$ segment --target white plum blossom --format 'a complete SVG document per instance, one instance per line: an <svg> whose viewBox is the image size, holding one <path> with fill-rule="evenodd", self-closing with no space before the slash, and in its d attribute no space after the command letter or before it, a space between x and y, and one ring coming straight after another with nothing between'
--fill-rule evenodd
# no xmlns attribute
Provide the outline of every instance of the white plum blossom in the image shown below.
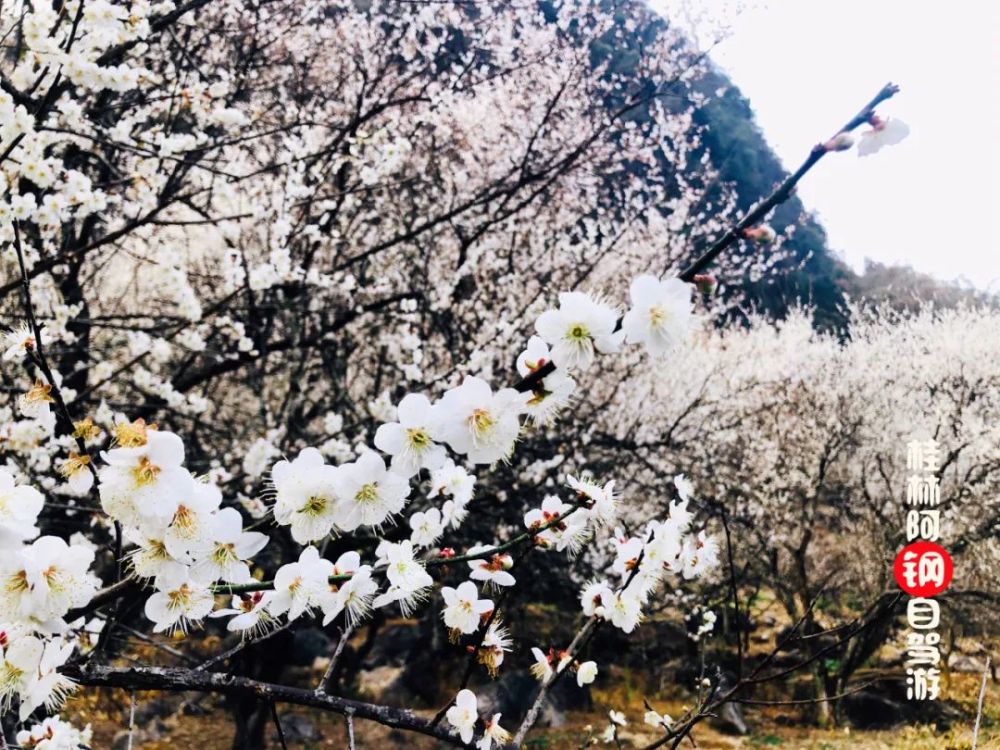
<svg viewBox="0 0 1000 750"><path fill-rule="evenodd" d="M163 632L167 630L186 632L191 625L199 622L210 614L214 605L214 596L206 585L193 580L185 573L171 571L160 576L157 580L158 590L147 599L144 610L146 617L154 623L154 632Z"/></svg>
<svg viewBox="0 0 1000 750"><path fill-rule="evenodd" d="M716 539L707 535L703 529L695 538L688 537L685 541L682 553L684 577L689 579L698 577L715 567L718 561L719 548Z"/></svg>
<svg viewBox="0 0 1000 750"><path fill-rule="evenodd" d="M571 657L564 651L558 651L551 647L547 653L537 647L532 647L531 651L534 661L530 668L531 672L539 682L545 684L557 673L562 671L571 661Z"/></svg>
<svg viewBox="0 0 1000 750"><path fill-rule="evenodd" d="M642 344L653 357L662 358L675 350L686 340L692 326L692 286L675 277L662 281L651 275L643 275L634 279L630 287L631 307L623 317L622 328L629 343Z"/></svg>
<svg viewBox="0 0 1000 750"><path fill-rule="evenodd" d="M528 511L524 516L524 525L535 534L534 540L537 545L545 547L553 547L560 551L567 549L576 552L588 536L587 515L581 512L576 512L573 506L565 503L556 496L550 495L544 498L541 508Z"/></svg>
<svg viewBox="0 0 1000 750"><path fill-rule="evenodd" d="M329 590L329 578L333 572L333 563L321 557L316 547L310 546L301 551L298 561L281 566L276 573L274 581L274 595L267 603L267 610L275 616L286 615L289 621L293 621L306 612L321 605Z"/></svg>
<svg viewBox="0 0 1000 750"><path fill-rule="evenodd" d="M92 731L89 724L81 730L56 716L50 716L28 728L20 730L16 735L15 739L19 747L25 750L76 750L76 748L92 746Z"/></svg>
<svg viewBox="0 0 1000 750"><path fill-rule="evenodd" d="M460 386L448 390L436 405L437 419L435 437L445 442L457 453L465 455L475 464L491 464L509 457L513 450L521 428L519 417L525 410L529 394L520 393L512 388L505 388L494 393L487 382L477 377L468 376Z"/></svg>
<svg viewBox="0 0 1000 750"><path fill-rule="evenodd" d="M184 447L180 438L172 433L153 429L138 421L134 423L119 423L117 430L118 447L105 452L102 456L106 465L98 471L100 497L104 510L111 516L126 525L139 526L150 519L169 519L173 517L180 499L191 495L195 490L195 481L183 467Z"/></svg>
<svg viewBox="0 0 1000 750"><path fill-rule="evenodd" d="M674 721L668 714L661 714L651 708L646 711L644 715L644 723L651 726L669 730Z"/></svg>
<svg viewBox="0 0 1000 750"><path fill-rule="evenodd" d="M422 469L434 471L444 465L447 455L443 447L434 442L431 436L433 432L434 411L428 398L421 394L409 394L401 400L396 409L398 421L386 423L379 427L374 437L374 443L377 448L392 456L391 465L393 470L407 477L413 476Z"/></svg>
<svg viewBox="0 0 1000 750"><path fill-rule="evenodd" d="M593 683L596 678L598 671L597 663L593 661L587 661L580 664L577 669L577 682L580 687Z"/></svg>
<svg viewBox="0 0 1000 750"><path fill-rule="evenodd" d="M44 498L38 490L30 486L17 484L13 475L7 470L0 468L0 551L15 546L37 535L38 529L35 524L44 504Z"/></svg>
<svg viewBox="0 0 1000 750"><path fill-rule="evenodd" d="M274 517L277 523L290 526L293 539L301 544L305 544L322 539L331 533L338 515L338 499L336 488L340 470L325 463L322 455L316 448L304 448L294 461L281 460L271 469L275 493Z"/></svg>
<svg viewBox="0 0 1000 750"><path fill-rule="evenodd" d="M694 490L692 482L683 474L679 474L675 476L673 481L676 489L681 500L686 503L692 495Z"/></svg>
<svg viewBox="0 0 1000 750"><path fill-rule="evenodd" d="M170 555L175 559L190 563L209 555L213 549L212 533L222 531L217 525L213 525L222 499L221 491L215 485L198 481L191 483L189 493L175 501L175 510L163 534L163 542Z"/></svg>
<svg viewBox="0 0 1000 750"><path fill-rule="evenodd" d="M394 602L398 602L405 616L414 606L425 597L425 590L433 584L433 580L422 564L415 559L413 546L409 539L398 543L382 542L376 552L378 558L385 561L387 578L390 585L386 591L374 599L372 606L381 607Z"/></svg>
<svg viewBox="0 0 1000 750"><path fill-rule="evenodd" d="M431 508L426 511L414 513L411 517L409 523L411 530L411 542L418 547L430 547L443 534L445 527L445 523L439 510L435 508Z"/></svg>
<svg viewBox="0 0 1000 750"><path fill-rule="evenodd" d="M449 460L440 468L432 472L431 479L431 488L429 496L448 495L453 499L456 504L464 508L472 499L476 480L475 476L470 474L462 467Z"/></svg>
<svg viewBox="0 0 1000 750"><path fill-rule="evenodd" d="M25 696L36 678L44 649L44 644L42 640L31 635L13 634L6 631L0 631L4 636L0 641L0 713L7 713L15 698Z"/></svg>
<svg viewBox="0 0 1000 750"><path fill-rule="evenodd" d="M567 483L587 505L587 515L594 524L600 526L609 526L617 520L618 514L618 496L615 492L615 480L610 480L602 486L587 476L578 479L572 476L567 476Z"/></svg>
<svg viewBox="0 0 1000 750"><path fill-rule="evenodd" d="M511 736L509 732L500 725L501 713L494 713L490 719L484 719L484 734L477 744L477 750L491 750L494 744L498 747L502 747L509 741Z"/></svg>
<svg viewBox="0 0 1000 750"><path fill-rule="evenodd" d="M443 526L455 529L459 528L469 513L468 509L465 505L461 505L453 500L448 500L441 506L441 518Z"/></svg>
<svg viewBox="0 0 1000 750"><path fill-rule="evenodd" d="M167 549L164 540L167 523L162 520L160 529L152 529L150 524L145 524L145 528L129 527L124 528L124 539L138 546L127 555L134 574L141 578L156 579L163 575L171 576L182 575L188 567L183 561L175 559Z"/></svg>
<svg viewBox="0 0 1000 750"><path fill-rule="evenodd" d="M906 123L896 118L882 119L873 116L871 129L861 133L857 151L859 157L875 154L885 146L896 145L902 141L909 135L910 129Z"/></svg>
<svg viewBox="0 0 1000 750"><path fill-rule="evenodd" d="M29 323L24 323L20 324L12 330L4 335L4 344L5 348L2 357L3 361L8 361L25 356L29 351L33 351L36 345L35 335ZM45 331L43 326L39 331Z"/></svg>
<svg viewBox="0 0 1000 750"><path fill-rule="evenodd" d="M512 642L509 631L495 619L490 624L484 636L477 655L478 662L484 665L491 676L496 677L499 668L504 660L505 653L511 650Z"/></svg>
<svg viewBox="0 0 1000 750"><path fill-rule="evenodd" d="M337 526L346 531L353 531L361 526L380 527L404 508L410 492L410 486L407 478L386 468L384 460L376 453L369 451L362 454L356 462L339 466L335 484L339 500L336 516Z"/></svg>
<svg viewBox="0 0 1000 750"><path fill-rule="evenodd" d="M498 553L483 559L467 561L471 571L469 576L471 580L487 582L495 588L512 586L516 583L514 576L508 572L513 563L512 558L506 554ZM487 546L477 545L467 549L467 555L475 555L491 549Z"/></svg>
<svg viewBox="0 0 1000 750"><path fill-rule="evenodd" d="M18 746L27 750L75 750L80 747L90 747L92 740L92 731L89 723L83 730L79 730L70 723L62 720L56 716L49 716L40 722L18 732L16 738Z"/></svg>
<svg viewBox="0 0 1000 750"><path fill-rule="evenodd" d="M527 401L526 412L535 424L549 424L565 406L569 404L576 389L576 381L563 370L557 368L554 372L548 373L532 391L531 398ZM539 370L553 359L549 347L541 337L533 336L529 338L526 350L519 355L516 362L517 371L524 379Z"/></svg>
<svg viewBox="0 0 1000 750"><path fill-rule="evenodd" d="M33 419L42 419L50 413L50 405L55 399L51 394L52 386L37 379L35 384L24 393L19 396L17 402L18 409L22 416Z"/></svg>
<svg viewBox="0 0 1000 750"><path fill-rule="evenodd" d="M551 348L552 361L558 366L570 370L590 368L596 352L608 354L617 352L624 337L623 331L616 331L618 314L615 309L583 292L564 292L559 295L560 308L543 312L536 321L535 327L538 334Z"/></svg>
<svg viewBox="0 0 1000 750"><path fill-rule="evenodd" d="M64 642L56 638L45 642L38 662L37 670L20 696L19 719L24 722L36 709L44 706L48 711L58 710L66 698L76 687L73 681L58 671L68 660L75 648L73 642Z"/></svg>
<svg viewBox="0 0 1000 750"><path fill-rule="evenodd" d="M199 580L210 581L223 581L229 583L244 583L252 580L249 567L245 561L258 553L268 542L267 536L259 532L243 532L243 518L235 508L224 508L213 514L207 521L204 534L208 541L207 552L192 568L192 576Z"/></svg>
<svg viewBox="0 0 1000 750"><path fill-rule="evenodd" d="M616 594L605 610L605 618L610 620L612 624L627 634L632 632L643 618L642 609L642 602L636 593L627 589Z"/></svg>
<svg viewBox="0 0 1000 750"><path fill-rule="evenodd" d="M606 581L594 581L587 584L583 589L580 596L583 613L588 617L596 615L600 617L604 617L607 608L614 599L614 593Z"/></svg>
<svg viewBox="0 0 1000 750"><path fill-rule="evenodd" d="M74 451L70 451L68 457L59 468L60 473L66 478L69 489L76 495L85 495L93 486L95 479L91 464L91 457L86 454L79 454Z"/></svg>
<svg viewBox="0 0 1000 750"><path fill-rule="evenodd" d="M457 695L453 706L448 709L446 716L449 723L458 731L463 743L471 744L474 734L475 726L479 718L478 711L478 701L476 695L471 690L463 689Z"/></svg>
<svg viewBox="0 0 1000 750"><path fill-rule="evenodd" d="M442 616L447 627L465 634L470 634L476 631L479 627L482 617L493 610L493 602L488 599L479 599L477 586L472 581L465 581L456 588L445 586L440 590L445 603Z"/></svg>
<svg viewBox="0 0 1000 750"><path fill-rule="evenodd" d="M95 557L93 549L82 546L71 546L57 536L43 536L15 552L0 556L0 609L6 617L14 616L24 620L33 620L43 623L61 618L69 609L86 603L97 589L98 581L88 570Z"/></svg>
<svg viewBox="0 0 1000 750"><path fill-rule="evenodd" d="M373 606L373 600L378 590L378 584L373 580L370 566L361 566L352 573L351 579L341 585L333 592L324 599L322 605L324 612L323 624L327 625L341 612L345 613L345 619L348 627L353 627L369 615Z"/></svg>
<svg viewBox="0 0 1000 750"><path fill-rule="evenodd" d="M211 612L210 617L216 618L223 617L232 617L227 624L227 629L231 632L240 632L245 639L264 634L276 621L267 608L273 592L265 591L257 591L232 596L230 608L222 608Z"/></svg>

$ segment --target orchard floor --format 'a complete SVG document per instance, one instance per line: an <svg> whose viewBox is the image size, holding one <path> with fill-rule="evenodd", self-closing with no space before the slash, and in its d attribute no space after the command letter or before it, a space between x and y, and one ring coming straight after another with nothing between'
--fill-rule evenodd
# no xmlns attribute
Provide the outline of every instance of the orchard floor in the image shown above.
<svg viewBox="0 0 1000 750"><path fill-rule="evenodd" d="M682 747L703 750L759 750L769 748L796 750L964 750L971 748L972 725L940 732L929 726L908 726L889 731L823 730L786 724L779 708L748 710L747 715L753 733L742 737L727 736L703 724L694 731L695 745L686 741ZM158 721L152 734L137 732L133 738L132 750L174 750L182 747L200 750L231 750L232 732L225 713L216 697L208 697ZM120 691L93 690L70 701L66 713L90 720L94 729L94 750L125 749L129 697ZM316 750L347 747L346 728L342 718L304 709L291 709L280 712L289 750ZM556 729L538 729L530 735L526 747L532 750L578 749L585 743L589 728L598 734L607 724L606 712L569 712L566 726ZM398 748L429 750L442 746L429 738L395 732L366 722L355 722L357 750L378 750ZM625 706L630 722L620 735L622 748L640 748L657 738L641 721L641 698L633 702L619 690L612 694L594 691L594 706ZM1000 684L990 683L977 750L1000 750ZM979 680L974 674L954 675L948 696L961 703L963 709L973 708ZM268 730L269 750L281 749L272 725ZM656 707L679 714L681 706L667 702ZM595 740L593 747L614 747ZM136 699L140 702L154 697L141 694Z"/></svg>

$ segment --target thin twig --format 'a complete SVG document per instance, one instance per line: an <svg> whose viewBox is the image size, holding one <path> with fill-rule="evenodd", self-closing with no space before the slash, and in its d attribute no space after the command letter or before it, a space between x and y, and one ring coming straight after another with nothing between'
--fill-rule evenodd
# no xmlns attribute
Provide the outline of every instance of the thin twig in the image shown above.
<svg viewBox="0 0 1000 750"><path fill-rule="evenodd" d="M535 700L521 724L509 746L520 747L527 733L534 724L545 700L549 689L562 671L557 671L545 682L541 685ZM572 657L589 634L596 627L598 618L594 615L586 621L584 625L577 633L566 652L567 656Z"/></svg>
<svg viewBox="0 0 1000 750"><path fill-rule="evenodd" d="M136 701L135 691L131 691L130 696L130 703L129 722L128 733L127 750L132 750L133 742L134 724Z"/></svg>
<svg viewBox="0 0 1000 750"><path fill-rule="evenodd" d="M743 664L744 660L740 604L733 555L731 536L725 511L723 508L720 515L724 531L725 538L729 572L731 591L733 599L736 638L738 651L738 680L743 678Z"/></svg>
<svg viewBox="0 0 1000 750"><path fill-rule="evenodd" d="M288 750L284 734L278 713L276 703L272 700L270 704L272 718L274 723L282 750Z"/></svg>
<svg viewBox="0 0 1000 750"><path fill-rule="evenodd" d="M325 693L330 686L336 667L349 639L353 633L355 629L354 625L349 625L345 624L341 637L333 654L330 659L329 663L317 689L317 693Z"/></svg>
<svg viewBox="0 0 1000 750"><path fill-rule="evenodd" d="M348 746L349 750L355 750L355 739L353 721L353 711L347 711L345 714L345 719L347 727L348 739Z"/></svg>
<svg viewBox="0 0 1000 750"><path fill-rule="evenodd" d="M211 667L228 659L250 646L258 644L289 628L293 624L289 622L279 627L269 631L255 639L243 639L235 646L226 651L207 660L195 668L195 671L206 671Z"/></svg>
<svg viewBox="0 0 1000 750"><path fill-rule="evenodd" d="M983 711L984 701L987 684L987 679L990 669L990 656L987 656L983 672L981 687L979 693L978 700L977 713L974 726L973 733L971 750L976 750Z"/></svg>

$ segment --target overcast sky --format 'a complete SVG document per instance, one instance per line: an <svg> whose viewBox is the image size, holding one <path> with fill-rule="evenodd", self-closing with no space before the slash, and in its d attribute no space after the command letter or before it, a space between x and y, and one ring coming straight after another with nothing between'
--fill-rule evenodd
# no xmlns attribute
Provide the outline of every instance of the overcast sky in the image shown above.
<svg viewBox="0 0 1000 750"><path fill-rule="evenodd" d="M799 193L808 208L816 212L828 232L832 248L859 270L867 257L890 263L905 263L944 280L961 277L981 288L1000 289L1000 84L1000 3L990 0L764 0L733 15L727 0L699 0L698 5L730 18L731 32L712 54L749 99L767 139L789 169L799 165L813 144L834 132L889 80L902 86L901 94L881 107L882 114L903 119L912 129L907 141L862 159L852 152L830 155L800 183ZM681 0L650 0L653 7L664 7Z"/></svg>

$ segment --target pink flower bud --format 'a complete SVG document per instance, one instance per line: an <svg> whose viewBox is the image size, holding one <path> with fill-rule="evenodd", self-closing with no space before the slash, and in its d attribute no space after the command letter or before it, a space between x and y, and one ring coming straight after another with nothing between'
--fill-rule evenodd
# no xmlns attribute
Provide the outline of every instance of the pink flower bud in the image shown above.
<svg viewBox="0 0 1000 750"><path fill-rule="evenodd" d="M777 234L773 228L765 223L751 228L744 229L742 234L744 238L749 239L760 244L771 244L776 240Z"/></svg>
<svg viewBox="0 0 1000 750"><path fill-rule="evenodd" d="M711 274L697 274L691 279L701 293L706 294L711 294L714 290L717 284L717 280L715 276Z"/></svg>

